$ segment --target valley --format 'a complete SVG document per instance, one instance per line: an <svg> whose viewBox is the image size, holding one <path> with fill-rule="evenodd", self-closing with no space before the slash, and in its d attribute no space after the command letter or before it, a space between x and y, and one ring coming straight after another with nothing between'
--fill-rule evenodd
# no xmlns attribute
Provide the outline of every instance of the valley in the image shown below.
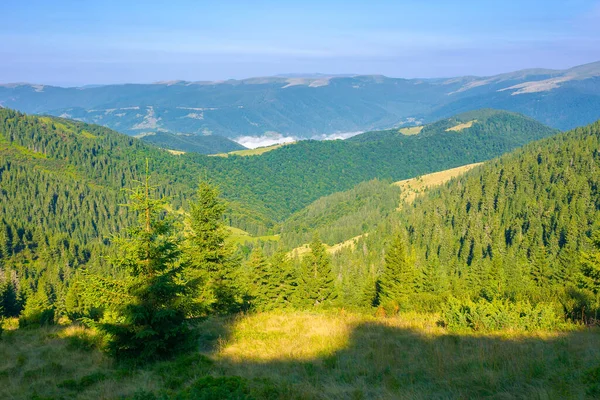
<svg viewBox="0 0 600 400"><path fill-rule="evenodd" d="M598 1L452 1L420 2L376 1L146 2L138 0L93 2L5 0L1 6L0 62L0 400L225 400L600 399L600 38Z"/></svg>
<svg viewBox="0 0 600 400"><path fill-rule="evenodd" d="M103 127L60 118L32 116L5 109L0 110L0 301L3 318L0 352L7 361L0 369L1 394L17 397L140 398L261 398L432 397L458 393L478 397L501 390L511 396L519 394L578 397L596 394L596 275L600 221L597 187L600 122L563 133L515 113L485 109L452 116L420 127L418 132L370 131L343 141L306 141L215 157L189 152L168 151ZM130 350L156 342L135 340L135 346L115 347L114 321L106 311L125 312L119 301L135 294L146 265L156 265L163 280L173 273L183 292L171 306L182 311L159 329L171 330L184 325L193 350L174 350L188 341L170 342L166 355L139 362ZM578 366L566 377L561 363L547 364L557 357Z"/></svg>

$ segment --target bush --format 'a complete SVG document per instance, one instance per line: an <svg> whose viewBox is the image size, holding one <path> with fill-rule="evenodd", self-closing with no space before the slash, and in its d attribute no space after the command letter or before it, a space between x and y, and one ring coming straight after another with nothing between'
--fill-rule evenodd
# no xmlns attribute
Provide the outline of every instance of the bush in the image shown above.
<svg viewBox="0 0 600 400"><path fill-rule="evenodd" d="M53 308L29 309L29 311L26 307L23 313L19 319L19 328L23 328L29 326L40 326L53 325L54 323L55 310Z"/></svg>
<svg viewBox="0 0 600 400"><path fill-rule="evenodd" d="M468 300L461 301L453 298L448 303L442 315L443 322L449 329L470 329L478 331L491 331L505 329L521 329L525 330L552 329L559 327L563 321L557 315L553 305L540 303L535 306L526 301L512 302L505 300L494 300L490 301L482 300L475 302Z"/></svg>

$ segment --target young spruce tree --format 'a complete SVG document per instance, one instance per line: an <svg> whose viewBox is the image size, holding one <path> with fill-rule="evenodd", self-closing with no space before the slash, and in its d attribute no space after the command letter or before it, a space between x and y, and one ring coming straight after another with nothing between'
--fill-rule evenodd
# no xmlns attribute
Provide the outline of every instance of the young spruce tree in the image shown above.
<svg viewBox="0 0 600 400"><path fill-rule="evenodd" d="M301 293L302 297L301 302L308 306L318 306L331 301L335 299L334 277L330 258L323 244L316 233L310 245L310 253L303 258L302 263L302 285L303 289Z"/></svg>
<svg viewBox="0 0 600 400"><path fill-rule="evenodd" d="M133 190L128 205L138 216L138 223L130 229L127 236L119 238L119 258L115 263L117 268L124 270L126 278L118 280L99 276L92 276L88 284L88 292L100 302L107 304L108 318L94 325L109 336L108 349L116 358L140 361L146 361L166 357L181 349L187 342L189 330L185 323L185 314L182 307L181 296L187 288L178 278L185 266L182 261L181 240L175 229L174 220L164 210L165 200L153 198L147 172L145 182Z"/></svg>
<svg viewBox="0 0 600 400"><path fill-rule="evenodd" d="M401 302L415 292L416 280L416 271L414 265L408 256L406 246L403 238L401 234L397 234L387 250L385 257L385 263L383 272L378 283L378 303L383 305L392 303L397 304Z"/></svg>
<svg viewBox="0 0 600 400"><path fill-rule="evenodd" d="M191 233L188 239L188 254L191 264L186 274L191 281L200 281L204 283L200 292L196 294L196 312L215 312L221 314L225 314L238 311L241 307L240 290L237 280L237 274L239 270L239 261L235 256L232 247L226 243L228 232L223 223L223 217L226 207L224 201L220 198L218 189L204 181L199 184L195 201L191 205L189 222L191 229Z"/></svg>
<svg viewBox="0 0 600 400"><path fill-rule="evenodd" d="M599 310L600 306L600 231L594 233L592 241L596 251L587 252L583 252L581 258L581 286L592 292L595 297L595 303L594 307Z"/></svg>

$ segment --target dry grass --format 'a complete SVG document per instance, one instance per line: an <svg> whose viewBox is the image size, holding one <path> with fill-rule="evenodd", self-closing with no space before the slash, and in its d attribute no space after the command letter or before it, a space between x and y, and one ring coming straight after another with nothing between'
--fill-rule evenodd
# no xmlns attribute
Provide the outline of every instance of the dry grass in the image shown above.
<svg viewBox="0 0 600 400"><path fill-rule="evenodd" d="M402 190L400 197L400 205L404 202L410 204L416 199L418 195L422 194L427 190L434 187L439 186L453 179L482 164L481 162L437 172L410 179L395 182L394 185L400 186Z"/></svg>
<svg viewBox="0 0 600 400"><path fill-rule="evenodd" d="M214 317L198 324L199 353L137 369L120 369L89 344L97 341L93 331L75 326L6 331L0 345L0 399L57 398L101 399L122 398L142 390L171 396L207 373L216 377L236 375L246 379L256 398L288 399L357 399L496 398L500 399L527 398L580 398L597 396L600 387L589 381L600 369L600 331L573 327L571 331L553 332L504 331L495 333L451 332L437 323L438 315L411 313L389 318L338 310L318 312L274 312L226 318Z"/></svg>
<svg viewBox="0 0 600 400"><path fill-rule="evenodd" d="M226 153L221 153L212 155L210 156L227 157L230 155L249 156L261 155L265 153L279 148L288 145L294 144L296 142L292 142L288 143L277 144L269 146L260 147L253 149L239 150Z"/></svg>
<svg viewBox="0 0 600 400"><path fill-rule="evenodd" d="M186 153L184 151L180 151L176 150L167 149L168 152L174 155L181 155Z"/></svg>
<svg viewBox="0 0 600 400"><path fill-rule="evenodd" d="M330 246L324 243L323 244L326 250L329 254L333 254L345 248L349 247L354 248L358 240L369 235L369 233L364 233L366 234L359 235L337 244ZM304 244L291 250L288 254L292 257L304 256L310 252L310 244Z"/></svg>
<svg viewBox="0 0 600 400"><path fill-rule="evenodd" d="M446 133L447 132L451 131L458 132L471 127L477 120L472 120L467 122L459 124L453 127L446 129Z"/></svg>
<svg viewBox="0 0 600 400"><path fill-rule="evenodd" d="M411 127L400 128L398 131L398 132L408 136L412 135L416 135L420 133L422 131L423 127L424 126L415 126Z"/></svg>

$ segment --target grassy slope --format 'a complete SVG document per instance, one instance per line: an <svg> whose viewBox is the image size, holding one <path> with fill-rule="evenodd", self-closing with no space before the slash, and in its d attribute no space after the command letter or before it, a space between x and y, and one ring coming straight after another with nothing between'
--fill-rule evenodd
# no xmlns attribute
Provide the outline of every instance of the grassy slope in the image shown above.
<svg viewBox="0 0 600 400"><path fill-rule="evenodd" d="M427 192L427 190L437 187L461 175L482 164L483 163L474 163L455 168L432 173L409 179L396 182L392 184L401 188L398 210L404 203L410 204L419 196ZM343 193L326 196L302 210L296 215L311 214L311 208L317 207L320 203L324 203L322 215L341 209L345 204L341 201L336 201L336 197L340 197ZM343 248L354 246L357 240L368 235L368 233L364 233L330 246L325 244L328 252L332 254ZM290 254L297 256L304 255L310 251L308 243L294 248ZM355 225L359 226L366 222L360 219L361 215L353 215L352 220ZM329 221L325 218L322 219L328 222L315 226L317 227L329 227L334 226L336 221ZM354 188L346 193L350 194L357 189ZM384 208L383 201L377 205ZM284 242L286 240L284 230ZM371 192L375 195L375 191Z"/></svg>
<svg viewBox="0 0 600 400"><path fill-rule="evenodd" d="M225 158L230 155L249 156L260 155L265 153L293 143L284 143L280 144L277 144L269 146L260 147L253 149L238 150L225 153L214 154L214 156L225 157Z"/></svg>
<svg viewBox="0 0 600 400"><path fill-rule="evenodd" d="M474 163L446 170L424 175L418 177L400 181L393 183L402 189L400 199L401 203L405 202L409 204L415 200L417 196L424 193L429 189L443 184L456 177L457 177L482 164L483 163Z"/></svg>
<svg viewBox="0 0 600 400"><path fill-rule="evenodd" d="M230 235L227 240L236 244L255 243L259 241L279 241L280 235L272 235L254 236L247 232L241 229L229 226L226 228L230 231Z"/></svg>
<svg viewBox="0 0 600 400"><path fill-rule="evenodd" d="M199 324L198 352L138 369L118 368L89 344L95 340L91 331L71 326L5 332L0 344L0 397L14 399L53 398L103 399L130 397L134 392L147 391L172 396L204 375L223 376L237 375L249 380L248 385L255 398L285 399L292 398L338 399L455 398L579 398L597 396L600 390L595 374L599 374L600 331L572 328L561 332L539 332L508 331L492 333L452 332L438 325L436 315L406 314L400 317L385 318L339 311L325 313L269 313L231 318L212 318Z"/></svg>

